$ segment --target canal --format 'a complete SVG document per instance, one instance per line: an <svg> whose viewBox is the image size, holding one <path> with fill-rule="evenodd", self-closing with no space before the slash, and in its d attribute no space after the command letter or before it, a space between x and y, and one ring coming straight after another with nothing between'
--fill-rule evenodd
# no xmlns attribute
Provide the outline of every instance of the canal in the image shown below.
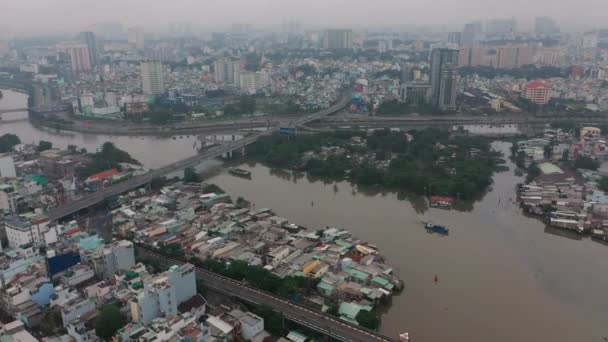
<svg viewBox="0 0 608 342"><path fill-rule="evenodd" d="M313 229L330 225L347 229L360 238L377 245L405 283L405 292L393 298L391 306L385 310L381 332L393 336L407 330L414 341L499 341L604 341L608 334L608 246L557 230L549 230L538 220L524 216L514 202L516 184L523 179L514 175L512 163L507 163L511 170L495 174L493 187L482 199L469 206L466 211L427 209L419 199L371 189L361 189L346 182L328 182L269 168L258 163L246 163L240 166L253 172L251 180L236 177L219 168L207 180L220 186L233 195L248 198L257 208L271 207L281 216ZM35 128L27 120L0 124L0 134L15 133L25 142L48 140L61 147L72 144L93 150L105 141L111 141L150 167L156 167L196 153L193 147L195 137L180 139L89 135L74 133L67 135ZM450 228L450 236L442 237L426 233L419 222L423 219L446 225ZM22 107L25 95L5 91L5 98L0 101L0 108ZM495 143L495 149L508 152L509 143ZM7 105L7 99L15 102Z"/></svg>

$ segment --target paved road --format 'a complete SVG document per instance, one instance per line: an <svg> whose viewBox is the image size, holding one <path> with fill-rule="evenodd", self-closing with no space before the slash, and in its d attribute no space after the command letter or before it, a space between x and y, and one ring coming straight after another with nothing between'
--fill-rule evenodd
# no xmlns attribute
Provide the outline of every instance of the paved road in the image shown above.
<svg viewBox="0 0 608 342"><path fill-rule="evenodd" d="M227 152L241 149L257 140L261 136L269 135L278 130L280 126L271 126L268 130L251 135L240 140L212 148L196 155L179 161L158 169L152 170L147 173L116 184L91 194L86 195L59 207L51 209L48 213L51 220L54 221L101 202L105 199L128 192L130 190L142 186L159 177L194 166L206 160L218 157ZM330 107L319 112L295 119L287 123L288 126L292 127L313 121L336 112L344 107L350 101L350 97L344 96L339 102Z"/></svg>
<svg viewBox="0 0 608 342"><path fill-rule="evenodd" d="M396 341L377 332L349 323L327 314L299 305L266 292L253 288L242 282L237 281L200 268L196 268L197 275L199 276L206 286L215 291L231 296L237 297L250 303L267 305L271 307L275 310L284 314L286 318L326 335L342 341L352 341L356 342L375 341ZM136 245L137 252L163 262L165 267L177 264L183 264L183 262L167 258L161 255L142 248Z"/></svg>
<svg viewBox="0 0 608 342"><path fill-rule="evenodd" d="M340 115L323 118L321 123L330 124L339 124L344 125L348 124L359 125L380 125L403 124L441 124L445 125L470 124L544 124L556 122L597 123L604 123L608 122L608 117L604 116L590 117L579 116L577 117L546 117L524 116L502 116L496 117L474 116L405 116L401 117L395 116L387 117L375 116L349 115Z"/></svg>

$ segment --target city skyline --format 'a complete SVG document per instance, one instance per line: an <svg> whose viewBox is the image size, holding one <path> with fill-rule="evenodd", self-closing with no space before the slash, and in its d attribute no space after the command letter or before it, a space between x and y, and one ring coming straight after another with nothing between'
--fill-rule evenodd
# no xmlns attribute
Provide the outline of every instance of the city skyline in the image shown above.
<svg viewBox="0 0 608 342"><path fill-rule="evenodd" d="M35 1L11 3L9 11L4 11L0 14L1 30L5 34L63 33L71 31L85 30L95 23L111 21L121 22L125 27L139 25L155 30L167 30L172 22L190 21L194 31L228 28L234 21L252 24L257 30L275 27L288 20L297 20L308 26L362 29L373 27L402 27L429 26L450 29L462 29L465 23L475 20L515 17L523 30L533 31L535 16L552 17L559 25L567 30L586 29L602 27L602 13L608 9L608 3L598 0L567 1L555 7L550 0L542 0L531 3L518 0L514 2L463 0L456 4L448 0L441 0L430 3L422 3L410 1L382 0L370 3L359 0L322 2L318 0L304 2L269 0L244 1L234 0L228 2L181 0L167 7L138 0L119 2L114 0L98 3L69 0L48 1L34 0ZM77 15L65 21L65 15L81 7ZM580 11L584 8L593 8L593 11ZM213 15L217 13L224 13L227 15ZM20 19L25 17L30 20L24 21ZM443 16L437 13L450 13ZM575 17L570 13L579 13Z"/></svg>

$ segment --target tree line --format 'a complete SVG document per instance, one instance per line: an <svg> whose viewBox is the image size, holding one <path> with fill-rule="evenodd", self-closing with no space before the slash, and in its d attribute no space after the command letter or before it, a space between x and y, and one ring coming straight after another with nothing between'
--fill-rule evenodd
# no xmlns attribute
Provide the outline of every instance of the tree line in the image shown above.
<svg viewBox="0 0 608 342"><path fill-rule="evenodd" d="M308 171L310 175L339 179L348 177L353 183L363 185L380 185L396 190L412 192L418 194L454 196L463 199L470 199L481 193L491 184L493 173L501 168L502 161L500 154L491 150L489 140L481 137L459 136L452 136L447 132L434 129L426 129L405 133L386 130L375 131L369 135L361 131L344 131L287 137L278 134L262 137L250 147L250 153L273 167L296 168ZM347 153L340 155L331 155L326 158L312 158L306 161L302 157L304 152L311 151L318 156L323 146L337 146L346 149ZM355 135L367 139L366 145L350 144L349 139ZM368 156L361 163L353 155ZM388 163L388 167L380 167L379 163Z"/></svg>

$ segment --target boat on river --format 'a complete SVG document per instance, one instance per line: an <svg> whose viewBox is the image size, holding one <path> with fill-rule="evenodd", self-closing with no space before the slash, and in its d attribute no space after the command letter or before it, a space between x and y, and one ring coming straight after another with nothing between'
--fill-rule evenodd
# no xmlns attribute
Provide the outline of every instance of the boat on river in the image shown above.
<svg viewBox="0 0 608 342"><path fill-rule="evenodd" d="M436 224L432 222L428 221L423 221L424 227L427 231L433 233L437 233L441 235L449 235L449 229L446 227L442 225Z"/></svg>
<svg viewBox="0 0 608 342"><path fill-rule="evenodd" d="M234 168L232 167L228 170L230 174L242 177L249 178L251 177L251 173L250 171L238 168Z"/></svg>

